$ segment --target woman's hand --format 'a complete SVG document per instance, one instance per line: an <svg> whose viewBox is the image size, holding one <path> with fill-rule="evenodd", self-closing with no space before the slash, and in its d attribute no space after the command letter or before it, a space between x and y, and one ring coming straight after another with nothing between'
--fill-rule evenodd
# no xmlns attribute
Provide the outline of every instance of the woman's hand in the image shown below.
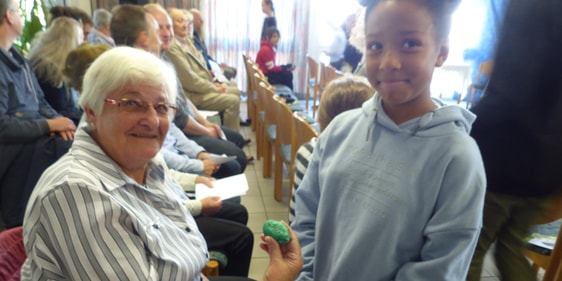
<svg viewBox="0 0 562 281"><path fill-rule="evenodd" d="M213 181L215 181L215 178L202 176L197 176L195 180L195 184L200 183L201 183L207 186L208 187L212 188L213 186Z"/></svg>
<svg viewBox="0 0 562 281"><path fill-rule="evenodd" d="M264 275L263 281L290 281L294 280L303 267L303 260L298 240L292 229L291 229L287 223L282 222L289 229L291 240L286 244L280 244L271 237L269 236L261 235L262 243L260 243L260 248L267 252L270 258L270 262Z"/></svg>
<svg viewBox="0 0 562 281"><path fill-rule="evenodd" d="M201 213L205 216L209 217L215 215L222 207L222 202L219 197L213 196L215 197L208 197L201 199L202 207Z"/></svg>

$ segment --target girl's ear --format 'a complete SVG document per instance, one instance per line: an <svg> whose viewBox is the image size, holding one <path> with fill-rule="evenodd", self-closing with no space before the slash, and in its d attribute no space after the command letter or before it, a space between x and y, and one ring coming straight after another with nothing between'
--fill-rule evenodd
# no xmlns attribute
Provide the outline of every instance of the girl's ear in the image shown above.
<svg viewBox="0 0 562 281"><path fill-rule="evenodd" d="M437 67L441 67L445 62L448 56L449 52L449 47L448 43L444 43L439 47L437 59L435 65Z"/></svg>

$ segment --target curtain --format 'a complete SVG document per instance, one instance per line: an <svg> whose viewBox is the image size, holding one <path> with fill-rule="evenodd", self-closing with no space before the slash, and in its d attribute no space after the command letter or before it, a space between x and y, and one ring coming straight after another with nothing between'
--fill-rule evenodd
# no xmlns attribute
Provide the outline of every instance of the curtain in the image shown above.
<svg viewBox="0 0 562 281"><path fill-rule="evenodd" d="M245 91L246 85L246 78L244 64L242 58L243 53L255 59L260 46L260 37L264 16L261 7L261 0L209 0L201 2L200 9L205 22L205 40L210 55L219 63L223 62L238 69L237 81L238 87ZM294 90L301 93L305 89L306 71L306 52L308 44L309 23L308 19L309 7L309 1L293 0L274 1L277 23L281 38L277 50L277 64L292 63L297 66L294 72Z"/></svg>
<svg viewBox="0 0 562 281"><path fill-rule="evenodd" d="M473 71L472 76L472 80L475 81L480 63L489 60L493 58L497 39L507 4L510 0L476 0L483 4L486 12L484 24L480 39L480 42L476 48L464 50L464 60L471 63Z"/></svg>

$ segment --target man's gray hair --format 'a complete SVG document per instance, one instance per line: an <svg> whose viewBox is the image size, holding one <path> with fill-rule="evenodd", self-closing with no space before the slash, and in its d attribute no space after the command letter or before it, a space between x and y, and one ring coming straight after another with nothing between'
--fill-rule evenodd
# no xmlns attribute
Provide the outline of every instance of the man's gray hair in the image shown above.
<svg viewBox="0 0 562 281"><path fill-rule="evenodd" d="M108 11L104 9L100 8L101 9L96 9L93 14L93 16L94 28L99 29L106 28L104 27L108 26L111 20L112 14Z"/></svg>

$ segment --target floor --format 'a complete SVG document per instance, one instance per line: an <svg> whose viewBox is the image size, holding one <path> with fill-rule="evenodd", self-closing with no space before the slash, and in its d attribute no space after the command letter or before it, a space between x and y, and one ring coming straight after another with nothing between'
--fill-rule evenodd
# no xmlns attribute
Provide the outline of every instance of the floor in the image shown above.
<svg viewBox="0 0 562 281"><path fill-rule="evenodd" d="M286 178L284 182L284 199L280 202L273 199L273 178L262 178L262 160L254 160L253 164L248 165L245 172L249 185L249 189L248 194L242 197L242 204L245 205L249 213L249 221L248 226L254 234L254 241L255 241L251 263L249 277L256 280L261 280L263 276L264 271L268 264L269 260L266 253L259 248L260 236L262 232L262 225L267 219L288 220L288 189L289 184ZM490 256L487 255L481 281L493 281L500 280L497 276L497 270ZM256 149L255 134L251 131L250 127L241 127L241 133L252 140L249 146L245 146L246 153L256 156Z"/></svg>

